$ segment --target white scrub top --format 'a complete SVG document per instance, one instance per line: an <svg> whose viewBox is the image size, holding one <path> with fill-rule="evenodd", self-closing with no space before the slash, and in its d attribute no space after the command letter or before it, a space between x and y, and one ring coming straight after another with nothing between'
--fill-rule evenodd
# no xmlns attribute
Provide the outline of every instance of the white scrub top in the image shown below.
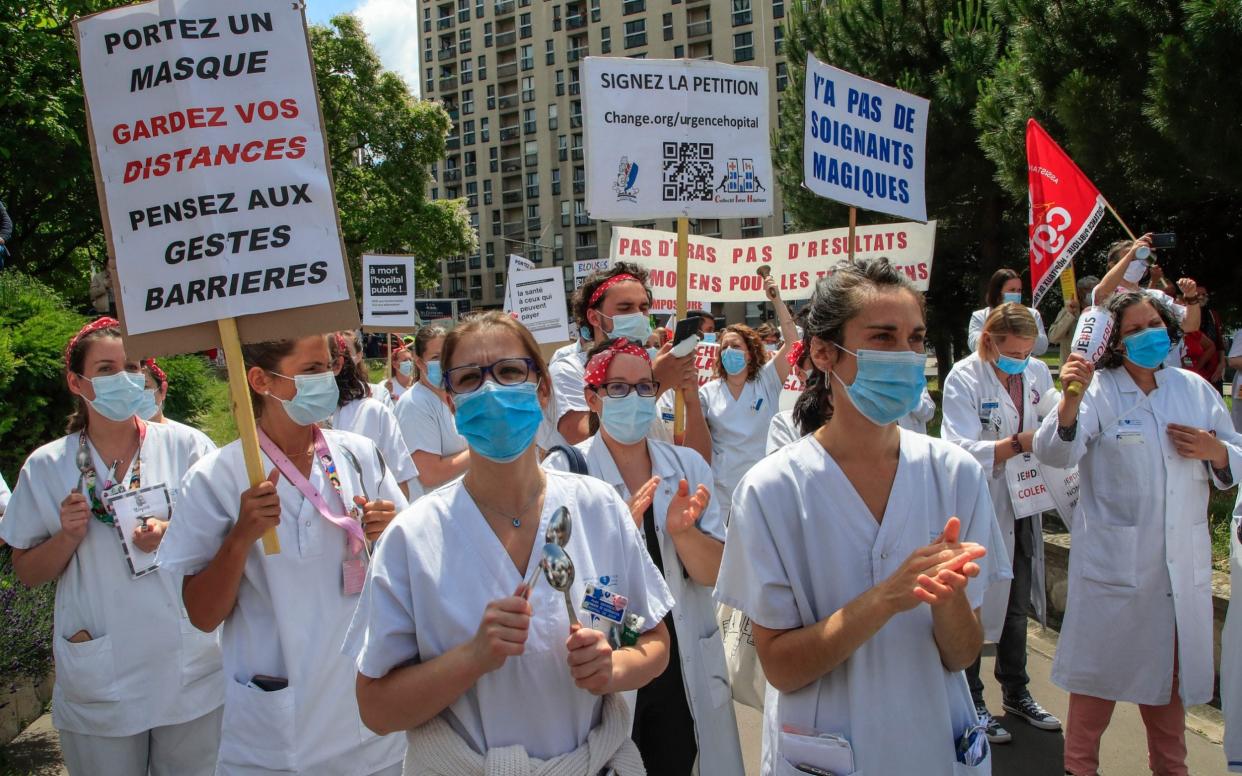
<svg viewBox="0 0 1242 776"><path fill-rule="evenodd" d="M1225 720L1224 749L1228 771L1242 773L1242 602L1236 608L1231 597L1222 637L1220 674L1220 693ZM1236 503L1229 529L1231 580L1242 580L1242 545L1239 541L1239 531L1242 527L1242 497Z"/></svg>
<svg viewBox="0 0 1242 776"><path fill-rule="evenodd" d="M967 585L971 608L979 608L988 585L1011 576L981 466L963 450L941 440L901 430L898 469L883 519L878 523L837 464L813 436L803 438L757 463L739 484L715 596L718 601L743 611L762 627L778 630L802 628L819 622L892 575L913 552L937 538L950 515L961 519L961 539L986 546L989 554L978 561L982 572ZM766 776L793 774L777 750L777 732L785 723L846 738L852 745L857 774L944 776L990 773L990 762L972 768L956 763L955 743L978 720L964 673L946 671L934 641L931 607L922 604L895 616L837 667L793 694L769 688L766 700L762 773Z"/></svg>
<svg viewBox="0 0 1242 776"><path fill-rule="evenodd" d="M715 479L715 494L719 497L726 524L729 520L731 500L735 489L742 477L764 454L770 424L777 411L782 386L774 359L761 366L757 376L744 384L738 398L734 398L726 382L721 377L710 381L699 389L704 416L712 439L712 467Z"/></svg>
<svg viewBox="0 0 1242 776"><path fill-rule="evenodd" d="M557 427L562 417L571 411L590 412L584 396L585 380L585 368L588 352L580 349L577 353L569 353L553 361L549 367L553 388L553 408L551 420L553 427ZM674 442L670 423L665 423L661 417L661 412L657 411L649 430L650 438L670 443ZM665 391L661 399L672 396L672 391Z"/></svg>
<svg viewBox="0 0 1242 776"><path fill-rule="evenodd" d="M2 474L0 474L0 516L3 516L11 496L11 492L7 484L4 479Z"/></svg>
<svg viewBox="0 0 1242 776"><path fill-rule="evenodd" d="M1206 702L1213 696L1214 672L1213 654L1212 553L1208 521L1209 480L1222 490L1233 485L1218 480L1207 462L1180 457L1166 432L1170 422L1213 431L1227 447L1235 483L1242 473L1242 442L1214 388L1195 373L1165 367L1155 373L1157 388L1145 396L1123 367L1098 370L1083 396L1075 438L1067 443L1059 437L1057 413L1048 414L1035 436L1034 451L1041 462L1063 468L1079 463L1080 497L1071 522L1073 550L1070 554L1067 606L1052 675L1054 682L1067 691L1136 704L1161 705L1170 700L1175 639L1179 657L1181 698L1186 706Z"/></svg>
<svg viewBox="0 0 1242 776"><path fill-rule="evenodd" d="M282 517L277 529L281 553L265 556L261 542L255 542L247 556L235 607L221 626L226 686L218 775L279 773L326 776L346 773L369 774L401 761L406 744L400 735L378 737L362 724L356 703L354 668L338 651L359 598L342 592L342 563L350 558L345 531L326 520L283 475L277 485ZM249 487L240 444L236 441L199 462L184 478L181 513L162 543L158 555L164 567L185 574L198 574L214 557L238 518L240 494ZM400 510L407 504L392 475L382 464L374 442L346 431L324 430L346 501L363 494L393 501ZM334 510L342 506L316 459L309 480ZM269 693L246 685L256 674L289 679L287 688ZM351 451L363 469L365 488L341 448ZM264 454L264 472L275 467Z"/></svg>
<svg viewBox="0 0 1242 776"><path fill-rule="evenodd" d="M134 735L158 726L173 725L195 720L219 707L225 698L218 633L202 633L190 623L181 606L181 574L168 568L133 579L115 527L90 517L86 534L56 582L52 647L57 669L53 697L53 725L58 729L87 735L117 737ZM30 549L60 533L60 504L71 491L78 490L81 476L75 461L80 437L74 433L38 448L26 461L0 527L0 538L15 548ZM191 465L215 449L173 425L148 423L141 453L141 484L175 486ZM170 529L192 518L181 500L170 517ZM87 630L93 639L76 644L67 640L80 630ZM91 446L94 465L103 478L107 467ZM129 482L129 471L120 481Z"/></svg>
<svg viewBox="0 0 1242 776"><path fill-rule="evenodd" d="M557 507L566 506L576 519L566 550L577 568L570 595L580 604L586 583L600 584L629 598L629 611L645 617L645 629L656 627L674 603L661 575L649 558L626 505L610 486L590 477L547 470L547 493L528 568L519 571L460 481L450 483L424 496L397 517L378 546L343 652L355 658L358 672L376 679L413 660L430 660L473 638L488 602L513 595L538 561L547 522ZM562 594L541 579L531 597L533 613L524 655L507 659L501 668L486 674L439 715L477 752L520 744L533 758L548 759L577 749L599 722L603 699L575 686L566 662L569 622ZM584 625L590 624L586 612L579 615Z"/></svg>
<svg viewBox="0 0 1242 776"><path fill-rule="evenodd" d="M392 398L384 384L382 382L369 384L370 388L370 397L380 402L391 409L395 406Z"/></svg>
<svg viewBox="0 0 1242 776"><path fill-rule="evenodd" d="M402 435L396 416L391 409L372 399L366 398L352 401L337 409L330 418L330 427L359 434L375 442L381 453L384 461L393 472L397 483L416 481L418 473Z"/></svg>
<svg viewBox="0 0 1242 776"><path fill-rule="evenodd" d="M977 350L978 342L987 318L993 308L982 308L973 312L968 325L967 345L972 352ZM1038 331L1035 345L1031 356L1040 356L1047 352L1049 342L1042 318L1038 310L1028 306L1027 310L1033 314Z"/></svg>
<svg viewBox="0 0 1242 776"><path fill-rule="evenodd" d="M466 439L456 432L454 414L443 400L431 389L419 382L403 395L395 406L394 411L402 437L411 455L419 451L441 456L455 455L469 447ZM413 501L430 490L416 479L410 485L410 497Z"/></svg>
<svg viewBox="0 0 1242 776"><path fill-rule="evenodd" d="M777 413L770 422L765 448L766 454L769 455L802 437L800 429L793 417L793 410L784 410Z"/></svg>
<svg viewBox="0 0 1242 776"><path fill-rule="evenodd" d="M202 431L194 427L166 417L165 418L164 424L177 428L194 437L197 443L203 446L209 451L217 448L214 441Z"/></svg>
<svg viewBox="0 0 1242 776"><path fill-rule="evenodd" d="M934 418L936 406L926 386L922 393L919 406L896 421L901 428L918 433L926 433L927 423Z"/></svg>

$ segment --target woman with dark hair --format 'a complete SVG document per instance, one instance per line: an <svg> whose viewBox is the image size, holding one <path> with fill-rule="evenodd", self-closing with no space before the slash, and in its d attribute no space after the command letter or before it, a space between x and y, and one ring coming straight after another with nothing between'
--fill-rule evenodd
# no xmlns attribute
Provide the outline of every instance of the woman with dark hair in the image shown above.
<svg viewBox="0 0 1242 776"><path fill-rule="evenodd" d="M778 411L781 389L792 367L787 357L798 336L790 311L781 299L774 279L768 275L764 280L766 292L776 309L785 342L774 354L768 352L754 330L743 324L730 325L718 333L719 351L715 365L716 378L699 388L700 404L711 438L711 461L715 482L715 493L726 522L729 518L733 490L746 471L763 457L771 421Z"/></svg>
<svg viewBox="0 0 1242 776"><path fill-rule="evenodd" d="M755 646L770 688L766 699L762 775L775 776L804 772L803 764L834 773L953 775L990 773L989 751L962 671L978 657L983 639L978 610L988 585L1009 575L982 467L969 454L950 443L900 429L895 421L917 406L924 384L924 316L922 295L884 259L844 266L817 283L805 327L813 369L807 389L832 420L756 464L738 486L716 593L717 600L750 616Z"/></svg>
<svg viewBox="0 0 1242 776"><path fill-rule="evenodd" d="M405 743L400 737L377 737L361 725L353 692L353 670L340 648L365 578L370 549L406 500L373 441L350 432L319 427L338 408L338 390L326 335L315 335L293 340L244 345L243 354L267 479L251 487L238 441L201 460L183 479L182 511L159 552L162 566L187 575L181 592L191 623L206 631L223 625L225 703L217 774L356 774L394 776L400 772ZM274 530L281 546L278 554L266 555L259 539Z"/></svg>
<svg viewBox="0 0 1242 776"><path fill-rule="evenodd" d="M175 570L154 564L168 528L185 520L185 500L174 497L185 471L215 448L209 441L178 426L145 422L136 416L145 403L140 363L127 357L118 321L103 317L79 330L65 348L66 382L77 403L65 436L38 449L25 462L0 525L0 538L12 547L12 566L19 580L30 587L56 582L52 649L56 664L52 712L68 772L74 776L101 774L186 774L208 776L215 771L224 688L217 634L199 632L182 614L178 593L182 578Z"/></svg>
<svg viewBox="0 0 1242 776"><path fill-rule="evenodd" d="M416 482L419 473L403 438L398 421L392 409L369 397L369 386L357 373L344 332L338 332L329 336L329 344L339 395L337 408L329 418L323 422L323 427L349 431L373 440L379 449L384 463L391 469L403 494L408 498L410 494L410 483Z"/></svg>
<svg viewBox="0 0 1242 776"><path fill-rule="evenodd" d="M1023 287L1020 275L1014 269L1002 268L995 271L989 281L985 296L985 307L973 312L969 323L967 342L969 348L972 352L977 349L981 332L991 310L1005 302L1022 304ZM1038 333L1032 355L1041 356L1047 351L1049 343L1044 324L1038 310L1032 307L1027 307L1035 319Z"/></svg>
<svg viewBox="0 0 1242 776"><path fill-rule="evenodd" d="M462 475L468 467L470 454L467 440L457 432L448 394L443 384L441 352L448 332L439 326L426 326L418 331L412 347L419 380L396 404L395 413L402 434L419 472L414 498Z"/></svg>
<svg viewBox="0 0 1242 776"><path fill-rule="evenodd" d="M463 477L422 497L396 519L378 548L344 650L356 658L358 702L365 725L379 732L405 731L409 741L406 773L550 772L596 774L613 767L620 776L643 773L641 760L630 739L629 712L616 693L637 689L665 671L670 640L663 619L673 604L668 589L647 553L625 503L611 486L590 477L540 469L534 440L551 394L544 362L531 333L503 312L489 312L460 323L445 339L441 353L443 382L455 407L455 424L471 447L470 466ZM606 634L609 612L634 620L626 646L612 647ZM568 510L573 524L553 545L546 539L552 518L562 506ZM547 567L549 581L541 580L540 559L549 549L573 568Z"/></svg>
<svg viewBox="0 0 1242 776"><path fill-rule="evenodd" d="M1116 323L1096 370L1078 354L1071 354L1060 371L1063 384L1080 383L1086 390L1063 392L1056 411L1045 418L1034 438L1034 452L1040 461L1063 469L1078 464L1081 488L1071 524L1073 544L1066 611L1052 676L1055 683L1070 692L1065 741L1065 772L1079 776L1097 772L1100 742L1117 700L1139 704L1146 727L1151 769L1160 774L1185 774L1184 705L1206 702L1214 695L1212 553L1207 517L1209 482L1221 490L1232 487L1242 464L1242 442L1214 388L1192 372L1161 366L1181 331L1173 310L1144 293L1123 292L1106 304Z"/></svg>

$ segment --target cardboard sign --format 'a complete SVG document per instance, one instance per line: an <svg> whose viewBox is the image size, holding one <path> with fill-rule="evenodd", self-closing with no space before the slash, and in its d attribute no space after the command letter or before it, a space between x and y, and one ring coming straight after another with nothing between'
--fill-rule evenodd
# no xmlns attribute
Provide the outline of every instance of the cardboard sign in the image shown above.
<svg viewBox="0 0 1242 776"><path fill-rule="evenodd" d="M538 343L544 344L564 342L568 326L568 315L565 296L563 270L558 267L513 272L510 278L515 310L521 323L529 329Z"/></svg>
<svg viewBox="0 0 1242 776"><path fill-rule="evenodd" d="M696 347L694 356L696 369L698 373L698 384L700 388L711 380L716 378L715 365L718 359L719 345L715 343L706 343L700 342Z"/></svg>
<svg viewBox="0 0 1242 776"><path fill-rule="evenodd" d="M765 302L762 278L755 272L759 266L769 266L785 300L810 298L816 282L840 263L848 261L849 229L843 228L804 233L735 240L690 235L688 242L688 299L691 309L713 302ZM855 259L887 257L895 267L904 272L919 290L927 291L932 269L936 221L925 224L905 223L859 226L855 235ZM677 276L676 233L613 226L610 253L613 261L630 261L649 269L653 312L675 311Z"/></svg>
<svg viewBox="0 0 1242 776"><path fill-rule="evenodd" d="M417 319L415 311L415 261L413 256L388 256L364 254L362 258L363 286L363 305L362 322L364 327L386 331L413 330L417 328Z"/></svg>
<svg viewBox="0 0 1242 776"><path fill-rule="evenodd" d="M461 317L471 312L471 300L468 298L416 299L414 303L415 312L420 326L433 323L442 324L447 324L449 328Z"/></svg>
<svg viewBox="0 0 1242 776"><path fill-rule="evenodd" d="M580 287L586 278L594 272L607 269L611 264L611 258L603 258L574 261L574 274L575 288Z"/></svg>
<svg viewBox="0 0 1242 776"><path fill-rule="evenodd" d="M237 317L243 341L268 340L357 326L358 318L340 233L302 6L276 0L161 0L122 7L74 21L87 106L87 121L117 303L131 356L214 347L220 340L215 321Z"/></svg>
<svg viewBox="0 0 1242 776"><path fill-rule="evenodd" d="M516 302L513 295L513 279L514 273L534 269L536 268L536 264L518 255L512 254L508 256L508 262L506 276L506 290L504 304L504 309L507 313L516 311Z"/></svg>
<svg viewBox="0 0 1242 776"><path fill-rule="evenodd" d="M1080 482L1079 470L1077 466L1067 469L1063 469L1041 464L1041 468L1051 496L1057 510L1066 526L1073 529L1072 518L1079 500Z"/></svg>
<svg viewBox="0 0 1242 776"><path fill-rule="evenodd" d="M925 175L926 157L926 135L930 104L928 100L824 64L808 52L805 77L804 184L815 194L856 207L920 221L926 221Z"/></svg>
<svg viewBox="0 0 1242 776"><path fill-rule="evenodd" d="M1007 460L1005 464L1005 476L1015 514L1020 519L1055 508L1055 504L1043 475L1041 467L1032 454L1024 453Z"/></svg>
<svg viewBox="0 0 1242 776"><path fill-rule="evenodd" d="M636 59L616 57L587 57L583 66L586 160L586 209L593 218L615 220L685 216L719 218L771 216L775 189L769 141L769 76L766 68L731 65L711 61Z"/></svg>

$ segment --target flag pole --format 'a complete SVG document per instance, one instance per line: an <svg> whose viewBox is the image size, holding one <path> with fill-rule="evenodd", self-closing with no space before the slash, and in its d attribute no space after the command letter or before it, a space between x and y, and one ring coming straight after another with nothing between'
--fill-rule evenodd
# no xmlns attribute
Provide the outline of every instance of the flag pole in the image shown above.
<svg viewBox="0 0 1242 776"><path fill-rule="evenodd" d="M1137 240L1136 236L1109 202L1105 198L1104 203L1107 209L1120 225L1132 241Z"/></svg>
<svg viewBox="0 0 1242 776"><path fill-rule="evenodd" d="M855 234L857 219L857 208L852 206L849 209L848 236L848 260L853 265L855 256Z"/></svg>
<svg viewBox="0 0 1242 776"><path fill-rule="evenodd" d="M677 238L676 249L677 271L676 302L676 314L679 321L686 318L688 289L688 217L678 217L677 222ZM674 435L675 439L684 434L685 430L685 405L683 393L679 389L675 391L674 420Z"/></svg>

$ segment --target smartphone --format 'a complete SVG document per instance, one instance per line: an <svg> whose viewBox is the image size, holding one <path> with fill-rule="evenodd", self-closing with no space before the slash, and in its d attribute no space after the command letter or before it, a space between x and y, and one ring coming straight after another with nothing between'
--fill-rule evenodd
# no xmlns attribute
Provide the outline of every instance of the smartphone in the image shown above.
<svg viewBox="0 0 1242 776"><path fill-rule="evenodd" d="M263 675L254 675L250 681L250 685L265 692L273 692L282 690L288 687L288 679Z"/></svg>
<svg viewBox="0 0 1242 776"><path fill-rule="evenodd" d="M1176 247L1176 233L1157 233L1152 235L1151 244L1154 249L1171 249Z"/></svg>
<svg viewBox="0 0 1242 776"><path fill-rule="evenodd" d="M679 320L676 325L672 342L673 346L672 353L673 357L682 358L693 352L699 341L699 333L702 323L702 319L695 317Z"/></svg>

